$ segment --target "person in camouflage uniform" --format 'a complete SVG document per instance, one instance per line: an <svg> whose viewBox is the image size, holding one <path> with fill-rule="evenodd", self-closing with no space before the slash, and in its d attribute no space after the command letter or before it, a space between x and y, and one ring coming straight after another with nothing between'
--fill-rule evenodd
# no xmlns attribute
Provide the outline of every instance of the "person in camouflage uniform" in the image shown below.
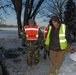
<svg viewBox="0 0 76 75"><path fill-rule="evenodd" d="M24 31L22 38L22 45L24 46L26 42L27 55L27 64L31 69L32 67L32 65L37 65L39 63L40 55L40 50L39 52L41 45L42 47L43 41L43 35L40 29L38 27L38 39L36 40L27 40L26 37L26 31ZM36 22L34 20L30 19L29 21L29 25L27 26L29 26L32 28L33 28L34 25L35 27L36 26ZM33 26L32 27L31 26L31 25ZM26 29L25 27L24 29ZM31 34L33 34L32 32ZM26 25L25 24L25 26L26 26Z"/></svg>

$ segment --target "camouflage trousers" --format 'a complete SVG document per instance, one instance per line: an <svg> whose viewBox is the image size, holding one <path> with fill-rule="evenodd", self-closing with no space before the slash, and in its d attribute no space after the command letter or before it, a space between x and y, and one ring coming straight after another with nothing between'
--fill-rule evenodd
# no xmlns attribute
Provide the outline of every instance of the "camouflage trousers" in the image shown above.
<svg viewBox="0 0 76 75"><path fill-rule="evenodd" d="M39 49L35 47L27 47L27 65L32 66L33 65L37 65L39 63L40 55Z"/></svg>

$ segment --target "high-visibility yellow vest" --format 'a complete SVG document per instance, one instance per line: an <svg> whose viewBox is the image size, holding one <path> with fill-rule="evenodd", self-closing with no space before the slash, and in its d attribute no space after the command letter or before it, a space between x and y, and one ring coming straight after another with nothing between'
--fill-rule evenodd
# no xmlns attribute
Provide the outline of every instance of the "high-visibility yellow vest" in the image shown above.
<svg viewBox="0 0 76 75"><path fill-rule="evenodd" d="M65 24L61 24L59 31L59 37L60 47L63 51L65 49L67 45L67 41L65 35L66 25ZM45 42L46 45L49 45L50 43L50 34L52 27L53 26L49 26L49 28L47 36Z"/></svg>

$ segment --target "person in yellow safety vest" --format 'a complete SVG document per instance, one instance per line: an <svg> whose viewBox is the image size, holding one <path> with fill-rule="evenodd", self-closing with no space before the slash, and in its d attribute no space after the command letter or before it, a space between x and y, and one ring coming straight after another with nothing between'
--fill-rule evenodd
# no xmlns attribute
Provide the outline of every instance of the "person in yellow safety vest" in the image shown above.
<svg viewBox="0 0 76 75"><path fill-rule="evenodd" d="M61 24L58 17L56 16L52 16L51 21L50 19L50 24L52 21L52 25L50 25L48 31L45 42L46 48L46 50L49 45L50 49L49 47L50 53L50 71L49 75L59 74L57 73L59 73L59 69L61 66L64 60L65 56L65 53L66 47L69 45L67 44L71 45L72 41L69 28L64 24Z"/></svg>
<svg viewBox="0 0 76 75"><path fill-rule="evenodd" d="M48 54L48 58L49 56L49 51L47 51L45 47L46 47L45 43L44 46L43 58L46 60ZM48 26L44 28L44 33L43 31L44 38L44 42L45 42L47 34L48 28Z"/></svg>
<svg viewBox="0 0 76 75"><path fill-rule="evenodd" d="M22 38L22 43L23 47L26 42L26 52L27 56L26 54L27 64L28 68L26 69L30 69L28 70L32 69L32 66L37 66L38 62L39 64L40 56L40 46L42 45L43 39L42 31L40 29L38 25L36 25L35 21L32 19L29 20L29 25L25 25L24 28L25 31L24 32Z"/></svg>

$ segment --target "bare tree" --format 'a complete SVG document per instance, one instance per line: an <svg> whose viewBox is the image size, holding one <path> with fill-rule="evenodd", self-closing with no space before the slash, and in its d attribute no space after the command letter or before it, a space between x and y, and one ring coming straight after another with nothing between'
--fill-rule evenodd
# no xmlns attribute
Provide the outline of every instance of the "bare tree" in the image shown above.
<svg viewBox="0 0 76 75"><path fill-rule="evenodd" d="M14 6L15 11L16 13L17 19L18 29L18 33L19 37L21 37L20 33L22 30L21 18L22 6L22 0L11 0Z"/></svg>
<svg viewBox="0 0 76 75"><path fill-rule="evenodd" d="M68 0L46 0L45 7L45 9L41 11L43 12L39 13L42 15L42 18L43 16L45 21L47 16L47 18L51 18L52 15L55 15L59 17L61 22L63 22L64 14L64 12L65 8L64 8L67 1Z"/></svg>
<svg viewBox="0 0 76 75"><path fill-rule="evenodd" d="M11 6L11 3L5 3L4 5L3 0L0 0L0 24L4 23L5 21L3 16L1 15L4 13L8 15L9 15L9 14L6 9L7 8Z"/></svg>
<svg viewBox="0 0 76 75"><path fill-rule="evenodd" d="M25 6L24 17L24 25L28 24L28 21L30 18L35 19L36 15L37 14L39 9L41 5L44 1L45 0L38 0L37 4L36 4L34 8L34 4L36 0L26 0Z"/></svg>
<svg viewBox="0 0 76 75"><path fill-rule="evenodd" d="M25 7L23 8L25 8L24 11L23 15L24 13L23 17L24 15L23 21L24 19L24 25L28 24L28 20L31 18L35 19L37 12L44 0L38 0L38 2L35 0L11 0L14 6L14 7L17 17L18 30L19 38L20 36L21 38L20 33L22 30L21 18L22 8L22 3ZM34 8L34 3L37 2L37 4ZM26 3L23 3L24 2Z"/></svg>
<svg viewBox="0 0 76 75"><path fill-rule="evenodd" d="M36 16L39 11L39 9L44 1L44 0L11 0L9 1L9 0L7 0L5 2L3 0L0 0L0 9L3 9L4 12L8 14L10 14L6 11L6 8L10 7L11 9L13 5L14 8L13 8L15 11L16 12L16 17L17 17L17 25L18 25L18 35L19 35L19 37L21 37L20 32L22 31L21 15L23 17L23 21L24 21L23 26L25 25L28 24L28 20L32 18L32 19L35 19ZM23 14L22 12L24 10ZM4 3L5 5L2 4ZM24 5L24 8L23 5ZM3 3L2 2L3 2ZM5 3L6 3L6 4Z"/></svg>

